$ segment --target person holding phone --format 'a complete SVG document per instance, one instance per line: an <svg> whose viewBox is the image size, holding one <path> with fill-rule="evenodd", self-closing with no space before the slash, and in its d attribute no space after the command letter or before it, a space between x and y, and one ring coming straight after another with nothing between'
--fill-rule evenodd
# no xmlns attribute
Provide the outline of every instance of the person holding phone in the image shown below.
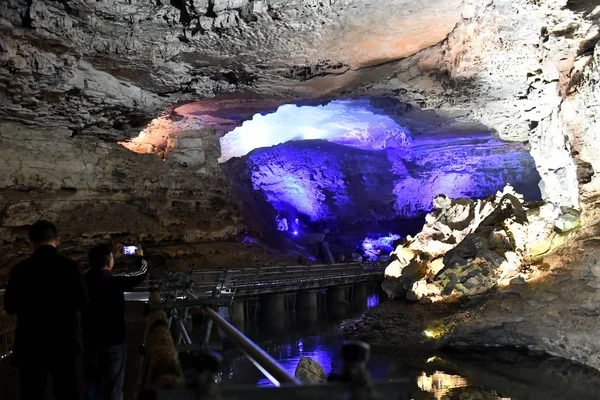
<svg viewBox="0 0 600 400"><path fill-rule="evenodd" d="M118 244L112 247L105 245L96 246L88 253L90 268L85 274L85 280L87 285L90 301L88 308L82 313L82 332L84 349L83 364L85 379L85 398L89 400L101 399L106 400L122 400L126 355L125 336L124 293L141 284L147 275L147 262L143 257L143 249L139 246L125 246ZM137 256L136 263L137 271L129 274L113 274L115 259L123 256L125 252L133 252Z"/></svg>

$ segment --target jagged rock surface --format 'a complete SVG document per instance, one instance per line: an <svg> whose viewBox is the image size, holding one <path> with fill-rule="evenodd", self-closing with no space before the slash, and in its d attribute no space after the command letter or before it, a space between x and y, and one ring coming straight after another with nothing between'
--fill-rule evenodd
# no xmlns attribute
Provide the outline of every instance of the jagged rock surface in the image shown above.
<svg viewBox="0 0 600 400"><path fill-rule="evenodd" d="M134 153L115 143L99 142L91 136L71 137L70 131L55 129L42 131L33 128L23 131L18 124L2 123L0 127L0 146L6 156L0 166L0 203L2 211L0 234L3 251L0 260L0 266L27 251L26 227L42 217L57 222L65 249L100 240L107 234L136 242L143 241L150 244L179 242L194 243L221 240L237 235L243 228L237 201L230 195L231 185L220 170L184 164L174 160L166 162L152 154L142 155Z"/></svg>
<svg viewBox="0 0 600 400"><path fill-rule="evenodd" d="M321 140L309 140L290 142L269 148L255 150L246 157L230 160L225 169L236 185L247 187L244 192L259 191L279 214L293 220L299 216L314 222L355 223L376 220L380 221L415 218L430 210L433 197L447 188L453 197L468 196L479 198L493 194L507 182L514 182L524 189L529 189L528 197L540 199L535 187L539 179L531 159L521 146L501 144L489 139L473 140L448 140L448 142L415 141L407 149L379 151L360 150Z"/></svg>
<svg viewBox="0 0 600 400"><path fill-rule="evenodd" d="M530 248L550 235L556 217L553 206L542 206L546 211L541 212L536 204L528 217L523 204L523 197L508 186L486 200L452 199L444 195L437 196L434 201L434 211L427 215L424 229L413 238L408 238L391 253L392 261L385 271L386 279L383 286L391 298L406 297L410 300L438 301L449 296L470 296L484 293L499 284L505 284L518 274L524 257L530 254Z"/></svg>

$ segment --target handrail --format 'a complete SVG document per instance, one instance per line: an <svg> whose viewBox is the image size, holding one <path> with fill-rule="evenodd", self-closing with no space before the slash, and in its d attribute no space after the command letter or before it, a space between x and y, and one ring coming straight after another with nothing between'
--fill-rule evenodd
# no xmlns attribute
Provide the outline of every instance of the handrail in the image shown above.
<svg viewBox="0 0 600 400"><path fill-rule="evenodd" d="M212 309L206 306L202 306L202 311L220 330L242 350L259 370L272 382L277 386L284 384L301 385L300 381L294 377L290 376L286 370L275 360L267 353L259 347ZM186 295L193 299L197 299L197 296L187 290Z"/></svg>
<svg viewBox="0 0 600 400"><path fill-rule="evenodd" d="M195 292L211 292L216 288L230 290L238 290L238 296L252 293L277 291L277 286L286 291L295 286L302 288L317 286L330 286L368 280L375 276L383 275L385 267L380 264L354 262L349 263L328 265L324 264L287 266L264 266L256 267L202 270L189 271L187 283L180 283L179 290L184 290L192 285ZM139 286L136 290L148 289L153 286L161 287L165 284L164 279L155 278L145 282L145 286Z"/></svg>
<svg viewBox="0 0 600 400"><path fill-rule="evenodd" d="M284 384L301 385L300 381L294 377L290 376L284 368L279 364L267 353L247 338L241 332L231 325L212 309L203 305L202 310L219 328L229 339L233 341L246 353L249 358L258 369L277 386Z"/></svg>

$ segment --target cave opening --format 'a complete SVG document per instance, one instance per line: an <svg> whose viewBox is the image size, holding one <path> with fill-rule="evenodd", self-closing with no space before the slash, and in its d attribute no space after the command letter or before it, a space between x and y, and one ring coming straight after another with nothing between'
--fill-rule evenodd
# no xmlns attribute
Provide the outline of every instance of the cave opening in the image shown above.
<svg viewBox="0 0 600 400"><path fill-rule="evenodd" d="M121 144L138 153L154 153L193 172L220 169L231 183L234 196L238 199L247 231L242 240L258 240L270 247L306 256L314 262L336 262L363 259L385 259L401 240L420 231L436 195L443 194L451 198L484 199L496 193L509 183L529 201L541 200L540 178L526 142L500 140L487 126L458 116L446 116L386 97L336 99L327 101L310 100L291 102L277 100L229 98L190 103L176 107L168 118L157 118L137 138ZM331 251L324 251L322 245L325 241Z"/></svg>
<svg viewBox="0 0 600 400"><path fill-rule="evenodd" d="M220 138L220 165L233 184L236 195L242 201L245 220L252 233L277 246L300 247L315 261L342 261L386 258L400 240L421 230L426 213L431 211L434 197L441 193L453 198L479 199L489 197L509 183L528 200L540 200L539 175L525 143L501 141L490 130L473 122L440 117L389 98L336 99L322 104L285 104L268 112L258 113ZM323 242L327 242L331 254L318 247Z"/></svg>

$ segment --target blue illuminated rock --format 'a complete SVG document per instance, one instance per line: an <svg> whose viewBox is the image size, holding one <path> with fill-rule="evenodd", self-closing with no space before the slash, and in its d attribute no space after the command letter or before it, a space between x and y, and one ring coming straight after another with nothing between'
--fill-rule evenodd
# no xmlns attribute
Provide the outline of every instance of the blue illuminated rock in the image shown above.
<svg viewBox="0 0 600 400"><path fill-rule="evenodd" d="M453 198L484 198L493 194L508 182L525 192L530 200L540 199L537 185L539 178L532 160L523 145L494 140L489 137L429 140L413 139L410 145L401 149L365 150L320 140L290 142L269 148L257 149L242 160L231 160L236 166L238 176L229 175L235 181L244 185L239 174L250 177L252 188L262 194L277 213L290 219L302 216L313 222L325 222L330 221L351 223L363 221L404 219L418 217L430 211L435 196L443 192ZM456 215L456 224L462 218Z"/></svg>

